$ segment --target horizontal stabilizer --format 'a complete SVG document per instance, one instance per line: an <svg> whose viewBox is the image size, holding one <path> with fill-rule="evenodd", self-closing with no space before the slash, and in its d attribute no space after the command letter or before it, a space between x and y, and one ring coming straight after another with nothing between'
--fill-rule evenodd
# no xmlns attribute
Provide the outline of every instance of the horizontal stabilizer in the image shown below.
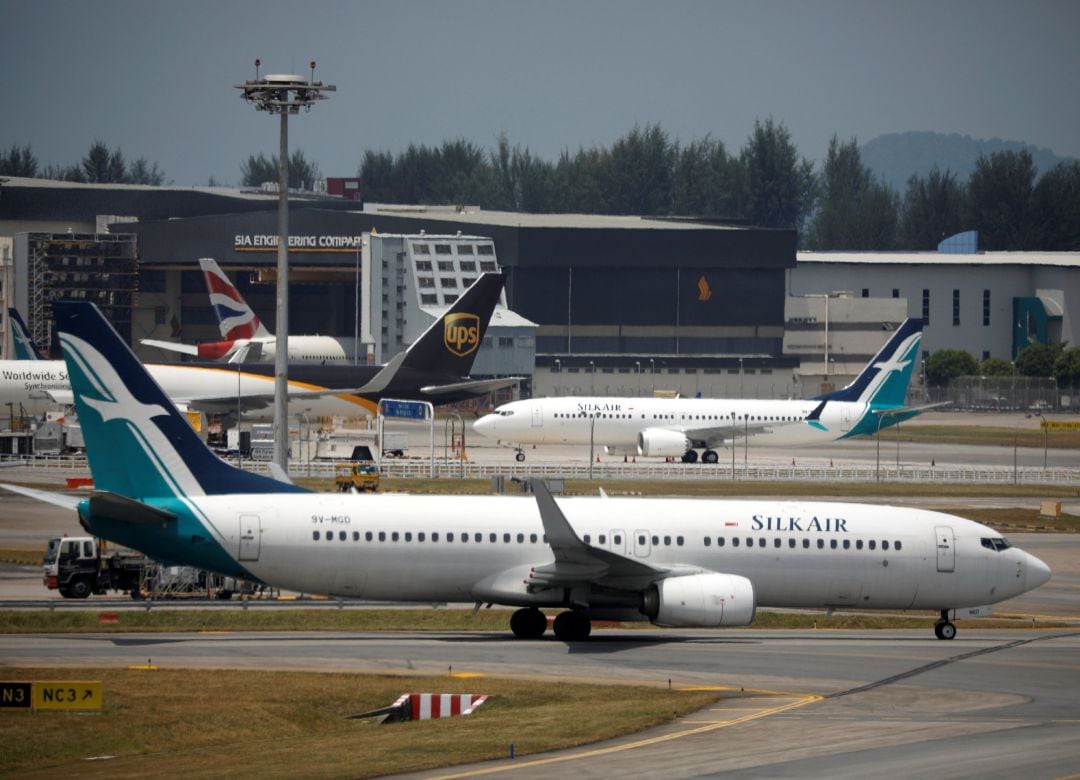
<svg viewBox="0 0 1080 780"><path fill-rule="evenodd" d="M147 346L188 355L197 356L199 353L198 346L169 341L150 339L140 339L140 343Z"/></svg>
<svg viewBox="0 0 1080 780"><path fill-rule="evenodd" d="M83 497L75 494L41 490L18 485L0 483L0 488L46 503L67 509L76 510Z"/></svg>
<svg viewBox="0 0 1080 780"><path fill-rule="evenodd" d="M512 386L522 381L523 377L507 377L502 378L479 380L468 380L460 382L446 384L425 386L420 389L423 394L436 396L446 394L466 392L475 395L482 395L492 391Z"/></svg>
<svg viewBox="0 0 1080 780"><path fill-rule="evenodd" d="M171 512L151 506L140 501L109 492L99 492L90 497L90 512L94 517L118 521L133 524L163 524L171 521L175 521L177 516Z"/></svg>

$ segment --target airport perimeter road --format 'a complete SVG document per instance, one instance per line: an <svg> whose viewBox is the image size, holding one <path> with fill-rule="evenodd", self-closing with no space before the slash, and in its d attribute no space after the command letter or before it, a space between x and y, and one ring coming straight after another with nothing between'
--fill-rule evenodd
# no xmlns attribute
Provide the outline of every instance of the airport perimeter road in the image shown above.
<svg viewBox="0 0 1080 780"><path fill-rule="evenodd" d="M477 692L482 692L484 676L523 676L533 679L716 687L724 698L717 705L659 729L584 748L432 773L425 776L474 776L494 771L495 776L541 778L569 774L579 777L700 777L737 772L744 777L821 776L1058 777L1074 773L1080 765L1080 632L962 631L954 642L936 641L928 631L811 631L767 632L744 630L640 632L600 629L589 642L568 645L555 640L521 641L504 634L168 634L0 636L0 658L13 665L112 666L146 663L148 659L160 667L276 668L301 670L445 674L449 671L477 674ZM517 743L520 752L527 752L527 729Z"/></svg>

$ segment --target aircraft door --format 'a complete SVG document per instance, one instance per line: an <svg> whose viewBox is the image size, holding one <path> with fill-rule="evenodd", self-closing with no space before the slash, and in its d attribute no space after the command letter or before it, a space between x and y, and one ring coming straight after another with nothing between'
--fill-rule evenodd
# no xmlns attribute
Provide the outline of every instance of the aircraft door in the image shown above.
<svg viewBox="0 0 1080 780"><path fill-rule="evenodd" d="M845 432L851 430L851 411L845 404L841 408L841 430Z"/></svg>
<svg viewBox="0 0 1080 780"><path fill-rule="evenodd" d="M532 423L532 427L536 428L539 427L543 428L543 412L541 404L535 403L531 403Z"/></svg>
<svg viewBox="0 0 1080 780"><path fill-rule="evenodd" d="M636 556L642 558L647 558L650 554L650 538L648 530L638 529L634 531L634 551Z"/></svg>
<svg viewBox="0 0 1080 780"><path fill-rule="evenodd" d="M259 561L261 538L261 523L258 515L248 514L241 514L239 518L239 548L238 561Z"/></svg>
<svg viewBox="0 0 1080 780"><path fill-rule="evenodd" d="M953 572L955 568L955 541L953 529L947 526L936 526L937 571L942 572Z"/></svg>
<svg viewBox="0 0 1080 780"><path fill-rule="evenodd" d="M608 549L621 555L625 555L626 551L626 536L624 531L620 529L616 529L609 532L609 544Z"/></svg>

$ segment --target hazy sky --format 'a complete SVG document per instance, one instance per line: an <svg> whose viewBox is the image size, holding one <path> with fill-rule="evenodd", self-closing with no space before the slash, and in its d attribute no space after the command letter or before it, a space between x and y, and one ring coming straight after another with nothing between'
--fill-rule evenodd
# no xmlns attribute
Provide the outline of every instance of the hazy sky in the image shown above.
<svg viewBox="0 0 1080 780"><path fill-rule="evenodd" d="M300 148L328 175L354 176L365 148L398 151L411 142L433 144L460 136L490 149L501 132L545 159L555 159L561 150L608 144L637 124L657 123L682 142L710 135L738 151L758 118L772 117L788 126L802 156L820 158L832 133L864 142L887 131L925 130L1018 140L1080 158L1080 3L1076 0L854 0L715 2L486 0L309 2L202 0L0 0L0 59L3 101L0 148L30 143L41 165L77 163L96 138L121 149L129 160L145 155L178 185L238 182L240 164L251 152L277 153L277 122L242 102L233 86L254 75L254 59L263 59L263 73L306 73L309 59L318 61L317 77L339 88L332 98L290 122L290 149Z"/></svg>

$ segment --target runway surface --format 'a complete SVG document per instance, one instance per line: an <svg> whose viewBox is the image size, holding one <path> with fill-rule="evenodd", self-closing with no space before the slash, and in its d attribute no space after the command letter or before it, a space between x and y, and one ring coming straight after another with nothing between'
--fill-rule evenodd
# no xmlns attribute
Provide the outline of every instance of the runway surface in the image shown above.
<svg viewBox="0 0 1080 780"><path fill-rule="evenodd" d="M549 779L553 772L581 777L698 777L734 774L745 777L825 776L1062 777L1077 772L1080 761L1080 633L1073 631L964 631L951 643L934 639L930 631L633 631L600 629L589 642L566 645L553 639L520 641L503 634L154 634L0 637L0 659L15 665L110 666L151 662L162 667L179 666L438 674L449 672L540 679L718 688L724 699L716 705L659 729L579 749L427 773L423 777L493 775ZM524 725L518 751L527 752L528 732Z"/></svg>

